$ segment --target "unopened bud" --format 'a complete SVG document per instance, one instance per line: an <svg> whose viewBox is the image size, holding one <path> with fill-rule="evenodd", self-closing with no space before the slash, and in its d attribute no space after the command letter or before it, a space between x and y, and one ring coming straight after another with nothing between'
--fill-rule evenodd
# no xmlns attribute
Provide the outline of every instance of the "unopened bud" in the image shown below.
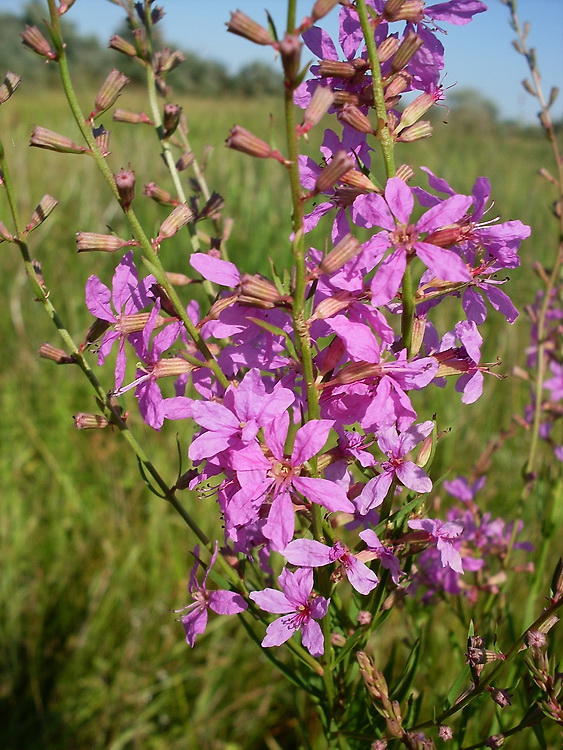
<svg viewBox="0 0 563 750"><path fill-rule="evenodd" d="M192 165L195 159L194 154L191 152L185 151L181 156L176 163L176 169L179 171L183 171L188 168Z"/></svg>
<svg viewBox="0 0 563 750"><path fill-rule="evenodd" d="M176 207L161 225L158 233L157 242L170 238L175 235L178 231L192 220L193 214L187 203L182 203Z"/></svg>
<svg viewBox="0 0 563 750"><path fill-rule="evenodd" d="M0 88L0 105L6 102L13 94L19 85L21 81L21 77L13 72L8 71Z"/></svg>
<svg viewBox="0 0 563 750"><path fill-rule="evenodd" d="M292 34L286 34L282 41L279 43L278 48L282 59L282 63L284 71L284 83L287 88L293 88L296 84L296 80L299 74L301 50L303 45L299 36Z"/></svg>
<svg viewBox="0 0 563 750"><path fill-rule="evenodd" d="M338 4L339 0L316 0L316 1L311 12L311 16L313 23L327 15L334 7Z"/></svg>
<svg viewBox="0 0 563 750"><path fill-rule="evenodd" d="M317 86L309 104L304 113L304 117L303 124L298 128L301 134L307 133L310 129L319 123L322 118L328 111L334 100L334 95L330 88L325 86Z"/></svg>
<svg viewBox="0 0 563 750"><path fill-rule="evenodd" d="M220 218L220 212L223 208L225 204L224 198L216 192L213 192L202 209L198 211L197 220L207 218L216 219Z"/></svg>
<svg viewBox="0 0 563 750"><path fill-rule="evenodd" d="M73 416L75 427L78 429L103 429L109 425L108 419L101 415L83 413L79 413Z"/></svg>
<svg viewBox="0 0 563 750"><path fill-rule="evenodd" d="M69 355L63 350L47 343L41 345L38 351L40 357L53 361L57 364L61 365L64 364L74 364L75 360L73 356Z"/></svg>
<svg viewBox="0 0 563 750"><path fill-rule="evenodd" d="M152 125L153 121L143 112L139 113L135 113L120 109L116 109L112 115L112 119L117 122L123 122L131 124L148 124Z"/></svg>
<svg viewBox="0 0 563 750"><path fill-rule="evenodd" d="M368 133L373 133L373 127L367 116L356 106L351 104L345 104L340 110L338 114L341 121L350 126L359 132L367 134Z"/></svg>
<svg viewBox="0 0 563 750"><path fill-rule="evenodd" d="M420 121L402 131L396 139L397 142L413 142L425 138L431 137L433 130L432 126L429 121Z"/></svg>
<svg viewBox="0 0 563 750"><path fill-rule="evenodd" d="M41 56L46 58L48 60L58 60L58 55L53 52L47 40L37 27L26 25L25 30L21 35L24 45Z"/></svg>
<svg viewBox="0 0 563 750"><path fill-rule="evenodd" d="M115 252L126 246L130 246L137 243L129 241L129 242L113 235L102 234L86 232L76 232L76 238L77 248L78 252L107 252L105 253Z"/></svg>
<svg viewBox="0 0 563 750"><path fill-rule="evenodd" d="M122 167L119 172L113 175L118 193L121 205L124 210L128 209L134 197L135 179L135 173L131 170L126 170Z"/></svg>
<svg viewBox="0 0 563 750"><path fill-rule="evenodd" d="M52 212L58 204L58 201L53 197L47 194L43 196L43 197L33 213L30 221L27 225L24 231L25 233L29 233L42 224Z"/></svg>
<svg viewBox="0 0 563 750"><path fill-rule="evenodd" d="M310 321L329 318L348 308L353 302L355 298L347 291L340 290L336 293L322 300L316 307ZM329 369L333 369L331 366Z"/></svg>
<svg viewBox="0 0 563 750"><path fill-rule="evenodd" d="M322 77L335 77L347 80L353 78L358 72L351 62L345 62L329 60L321 60L319 66L319 75Z"/></svg>
<svg viewBox="0 0 563 750"><path fill-rule="evenodd" d="M423 46L424 42L422 38L414 32L410 31L405 37L401 43L391 62L391 68L393 73L398 72L405 68L416 52Z"/></svg>
<svg viewBox="0 0 563 750"><path fill-rule="evenodd" d="M173 272L166 272L167 278L172 285L177 286L185 286L192 283L192 279L184 274Z"/></svg>
<svg viewBox="0 0 563 750"><path fill-rule="evenodd" d="M81 154L90 151L83 146L79 146L69 139L61 135L40 126L36 126L31 135L30 142L30 146L50 150L61 153L72 153Z"/></svg>
<svg viewBox="0 0 563 750"><path fill-rule="evenodd" d="M59 6L57 10L59 15L61 16L65 14L74 4L77 0L60 0Z"/></svg>
<svg viewBox="0 0 563 750"><path fill-rule="evenodd" d="M131 80L117 69L113 69L107 76L96 97L94 109L86 120L91 121L111 107L119 96L122 90Z"/></svg>
<svg viewBox="0 0 563 750"><path fill-rule="evenodd" d="M374 192L382 192L367 176L357 169L352 169L347 172L340 178L340 182L348 187L355 188L359 193Z"/></svg>
<svg viewBox="0 0 563 750"><path fill-rule="evenodd" d="M394 99L400 96L409 86L412 80L412 75L411 75L405 71L400 71L385 88L384 92L386 101Z"/></svg>
<svg viewBox="0 0 563 750"><path fill-rule="evenodd" d="M257 158L274 158L284 164L283 158L279 152L274 150L264 141L242 127L237 125L232 128L226 141L226 146L233 149Z"/></svg>
<svg viewBox="0 0 563 750"><path fill-rule="evenodd" d="M169 103L164 106L163 127L163 137L167 138L171 136L178 126L180 119L180 115L182 111L182 107L175 104Z"/></svg>
<svg viewBox="0 0 563 750"><path fill-rule="evenodd" d="M144 194L156 202L162 205L175 206L179 205L179 201L173 198L169 192L152 182L149 182L144 187Z"/></svg>
<svg viewBox="0 0 563 750"><path fill-rule="evenodd" d="M345 173L356 166L355 159L342 150L337 152L326 168L321 171L315 183L315 192L325 192L334 186Z"/></svg>
<svg viewBox="0 0 563 750"><path fill-rule="evenodd" d="M137 57L137 51L135 46L118 35L113 35L110 39L108 44L109 48L113 49L127 56L132 57Z"/></svg>
<svg viewBox="0 0 563 750"><path fill-rule="evenodd" d="M444 248L449 248L460 242L464 238L465 234L462 227L455 225L453 226L439 229L431 233L425 238L425 242Z"/></svg>
<svg viewBox="0 0 563 750"><path fill-rule="evenodd" d="M324 273L329 274L333 273L354 257L361 251L362 247L359 241L352 234L347 234L323 259L319 266L320 270Z"/></svg>
<svg viewBox="0 0 563 750"><path fill-rule="evenodd" d="M323 376L333 371L340 361L345 353L346 349L344 342L337 336L324 350L322 353L321 361L316 363L321 375Z"/></svg>
<svg viewBox="0 0 563 750"><path fill-rule="evenodd" d="M109 145L110 135L110 131L106 130L101 124L98 128L93 128L93 135L95 139L98 148L100 152L103 157L107 157L110 153Z"/></svg>
<svg viewBox="0 0 563 750"><path fill-rule="evenodd" d="M231 18L227 24L227 30L232 33L243 37L259 45L270 45L274 43L274 40L268 31L241 11L237 10L235 13L231 13Z"/></svg>
<svg viewBox="0 0 563 750"><path fill-rule="evenodd" d="M172 51L168 49L164 49L154 54L154 70L157 75L165 75L180 66L186 59L183 53L178 50Z"/></svg>
<svg viewBox="0 0 563 750"><path fill-rule="evenodd" d="M486 747L490 748L490 750L497 750L503 746L505 742L505 734L498 734L489 737L485 743Z"/></svg>
<svg viewBox="0 0 563 750"><path fill-rule="evenodd" d="M414 170L412 166L406 164L402 164L397 168L395 176L399 178L404 182L407 183L413 178L414 174Z"/></svg>
<svg viewBox="0 0 563 750"><path fill-rule="evenodd" d="M398 49L400 44L398 39L393 36L389 36L379 45L377 51L380 64L381 64L389 60L396 53Z"/></svg>
<svg viewBox="0 0 563 750"><path fill-rule="evenodd" d="M401 129L410 126L419 120L435 103L435 99L430 93L423 93L417 97L409 104L405 108L401 115L399 128Z"/></svg>
<svg viewBox="0 0 563 750"><path fill-rule="evenodd" d="M12 235L1 221L0 222L0 242L3 241L11 241L14 239L14 235Z"/></svg>
<svg viewBox="0 0 563 750"><path fill-rule="evenodd" d="M424 439L418 452L416 459L416 465L422 468L426 466L432 455L433 450L435 442L435 436L434 431Z"/></svg>
<svg viewBox="0 0 563 750"><path fill-rule="evenodd" d="M385 19L391 22L396 21L405 21L413 23L418 23L423 20L424 14L425 4L423 0L388 0L383 13Z"/></svg>
<svg viewBox="0 0 563 750"><path fill-rule="evenodd" d="M192 481L198 476L199 472L195 469L189 469L180 476L172 489L181 491L189 488Z"/></svg>
<svg viewBox="0 0 563 750"><path fill-rule="evenodd" d="M247 304L258 303L265 303L265 307L273 307L278 304L287 300L287 298L280 294L275 285L268 279L257 274L253 275L245 273L240 280L240 285L239 301Z"/></svg>
<svg viewBox="0 0 563 750"><path fill-rule="evenodd" d="M411 345L411 355L416 357L422 345L427 322L426 318L415 316L413 322Z"/></svg>

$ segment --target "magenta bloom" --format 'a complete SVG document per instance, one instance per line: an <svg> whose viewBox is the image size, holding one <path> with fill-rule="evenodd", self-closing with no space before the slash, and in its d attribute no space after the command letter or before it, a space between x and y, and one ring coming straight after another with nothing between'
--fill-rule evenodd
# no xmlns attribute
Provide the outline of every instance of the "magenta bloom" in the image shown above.
<svg viewBox="0 0 563 750"><path fill-rule="evenodd" d="M384 231L378 234L381 249L392 248L392 252L380 265L371 285L372 305L386 304L395 297L403 278L408 259L416 254L437 278L445 281L462 282L471 282L471 275L464 261L454 252L425 241L422 235L430 234L439 229L451 226L464 217L473 200L471 196L454 195L426 212L415 225L408 223L414 207L413 191L399 178L391 178L387 183L384 197L376 194L362 195L356 198L352 210L354 222L359 226L370 227L383 227Z"/></svg>
<svg viewBox="0 0 563 750"><path fill-rule="evenodd" d="M207 590L206 581L210 570L214 563L217 556L217 544L201 583L197 581L196 575L200 562L198 558L199 552L199 546L194 549L196 560L192 569L188 585L188 589L194 601L186 607L175 612L187 612L180 618L186 634L186 640L190 646L194 646L196 636L205 632L208 619L208 608L218 614L238 614L246 610L248 606L241 595L231 591L221 590Z"/></svg>
<svg viewBox="0 0 563 750"><path fill-rule="evenodd" d="M364 514L381 504L388 492L394 477L409 489L421 493L429 492L432 488L432 482L424 470L411 461L405 460L405 456L418 443L430 434L433 428L433 421L428 421L421 424L412 426L407 430L399 434L394 426L383 428L378 436L378 445L389 459L381 464L381 473L366 484L357 501L359 505L360 513Z"/></svg>
<svg viewBox="0 0 563 750"><path fill-rule="evenodd" d="M374 572L346 548L341 542L337 541L332 548L314 540L307 539L293 540L282 552L285 557L291 564L301 567L314 568L338 562L352 586L360 593L366 595L376 587L379 579Z"/></svg>
<svg viewBox="0 0 563 750"><path fill-rule="evenodd" d="M325 479L313 477L301 476L305 463L323 448L333 424L332 420L311 420L297 431L291 456L287 458L283 452L289 426L289 416L286 412L264 429L264 439L270 455L266 457L257 445L252 444L232 454L232 467L236 472L241 488L230 501L228 510L230 522L237 527L257 519L259 510L266 500L272 500L263 532L276 549L283 549L294 536L294 509L292 497L297 493L331 511L354 512L354 507L343 488Z"/></svg>
<svg viewBox="0 0 563 750"><path fill-rule="evenodd" d="M86 284L86 304L91 314L113 325L104 335L98 351L98 365L102 366L116 341L119 347L115 367L115 389L121 388L125 374L126 360L124 345L126 338L132 342L140 339L140 332L131 333L126 323L126 317L137 313L155 301L149 296L149 292L156 279L151 275L139 282L137 270L133 261L133 252L128 252L122 258L114 273L111 290L95 276L90 276Z"/></svg>
<svg viewBox="0 0 563 750"><path fill-rule="evenodd" d="M454 542L463 533L463 526L454 522L444 522L439 520L425 519L419 520L412 520L408 522L410 528L420 530L426 532L430 537L436 541L437 548L440 553L441 557L442 566L447 567L458 573L464 573L460 552L454 547Z"/></svg>
<svg viewBox="0 0 563 750"><path fill-rule="evenodd" d="M282 591L270 588L252 593L248 596L265 611L284 615L268 625L262 647L279 646L286 642L297 630L302 629L302 643L314 657L321 656L324 652L324 641L320 625L316 622L326 615L330 600L320 596L311 596L313 585L313 569L299 569L293 573L284 568L278 578Z"/></svg>

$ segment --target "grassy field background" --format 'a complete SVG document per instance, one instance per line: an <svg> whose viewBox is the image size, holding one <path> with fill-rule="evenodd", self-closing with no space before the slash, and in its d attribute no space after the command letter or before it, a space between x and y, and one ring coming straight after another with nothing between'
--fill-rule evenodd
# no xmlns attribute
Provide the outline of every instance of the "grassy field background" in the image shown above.
<svg viewBox="0 0 563 750"><path fill-rule="evenodd" d="M44 340L59 345L54 328L33 299L16 247L0 246L1 334L3 349L0 365L0 474L2 478L0 533L3 572L0 578L0 657L3 677L0 687L0 747L6 750L66 748L248 750L298 747L298 714L307 710L248 642L234 618L212 622L194 650L189 649L171 610L188 603L186 588L192 541L171 509L146 491L133 457L111 430L80 433L73 428L72 414L95 410L93 398L80 371L39 360L35 353ZM92 273L109 282L115 259L98 254L76 255L74 236L77 231L104 232L107 224L124 237L125 222L89 158L55 154L26 147L34 124L78 138L60 94L22 89L0 112L2 138L17 186L21 215L26 218L46 191L61 202L50 220L31 236L32 253L42 262L45 281L71 333L80 341L91 320L82 300L85 281ZM549 148L538 130L522 133L499 126L460 132L451 117L448 126L438 123L435 138L400 150L398 160L429 167L460 191L469 191L476 177L486 174L492 182L495 210L505 221L516 217L533 226L532 238L522 246L522 268L512 272L511 289L519 310L532 301L540 285L532 270L533 262L548 259L556 240L555 223L550 221L550 189L537 175L538 167L549 163ZM267 271L268 255L281 265L288 252L289 206L283 170L277 164L251 160L222 146L230 127L236 122L282 144L281 114L275 102L182 100L190 126L190 140L199 157L209 145L205 158L208 184L226 199L225 215L236 218L229 244L230 256L250 271ZM503 382L487 377L484 397L474 405L464 408L451 388L435 392L423 409L440 411L442 428L452 427L452 434L440 444L434 469L436 476L453 465L453 474L468 472L489 438L494 438L527 403L527 387L512 376ZM112 170L131 164L140 186L151 179L170 189L151 129L109 123L109 116L102 121L112 132ZM496 457L484 496L491 513L513 518L520 491L527 436L519 434ZM529 327L523 314L510 329L492 310L485 331L485 361L501 357L504 374L524 363ZM447 659L442 652L443 639L464 638L466 625L448 621L443 607L424 616L428 642L425 678L447 687ZM167 425L157 441L132 410L131 423L166 478L173 484L177 469L176 432L185 449L190 436L183 425ZM189 273L187 244L178 236L163 249L169 269ZM149 234L164 212L139 193L136 208ZM214 507L185 499L202 526L212 534L217 527ZM530 499L523 516L533 541L538 541L536 497ZM139 110L144 106L137 92L126 92L118 103L121 108ZM80 94L85 112L92 109L89 91ZM0 218L8 225L7 203L1 198ZM112 383L111 368L100 376L108 390ZM513 582L515 588L527 585L524 573Z"/></svg>

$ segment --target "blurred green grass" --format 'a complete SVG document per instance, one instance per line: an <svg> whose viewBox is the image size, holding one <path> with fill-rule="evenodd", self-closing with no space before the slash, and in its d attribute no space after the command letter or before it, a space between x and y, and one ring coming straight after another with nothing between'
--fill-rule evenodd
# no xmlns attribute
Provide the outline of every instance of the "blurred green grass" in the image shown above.
<svg viewBox="0 0 563 750"><path fill-rule="evenodd" d="M0 689L0 745L7 750L42 748L205 748L227 750L297 746L297 713L309 711L267 666L233 619L213 622L192 652L170 610L187 604L186 587L192 542L180 521L164 503L149 494L139 476L134 458L111 430L78 434L71 423L74 412L95 410L94 400L80 372L37 360L35 352L44 340L59 345L51 324L34 301L15 247L0 247L3 355L0 367L2 489L0 527L3 573L0 579L2 685ZM53 299L73 335L80 341L91 320L83 304L83 286L91 273L110 281L115 259L97 254L76 255L74 235L78 231L104 232L107 224L124 237L127 233L122 215L102 183L91 159L26 148L34 124L78 138L59 93L23 90L0 112L3 141L17 186L20 214L26 218L46 191L61 201L51 219L31 236L32 253L40 260ZM180 101L189 121L192 146L198 157L211 145L205 157L207 181L226 199L225 215L237 218L229 242L230 257L250 271L268 270L267 257L282 265L288 251L289 206L283 170L277 164L250 159L223 147L229 128L236 122L281 145L283 120L277 102L223 100ZM449 126L438 124L435 137L399 152L399 161L428 166L459 191L469 191L477 175L491 179L496 212L505 220L517 218L533 226L532 238L522 247L522 267L512 274L511 289L520 310L532 300L539 286L531 270L535 260L548 260L557 235L549 220L549 192L536 174L539 166L549 163L549 149L539 133L504 132L502 126L479 133L460 133L451 119ZM432 392L420 406L428 417L439 408L442 429L452 426L454 432L440 443L434 468L436 477L453 465L455 474L469 471L488 437L495 437L526 404L526 386L514 378L500 382L488 377L481 401L464 408L453 390ZM103 123L112 130L112 171L131 164L139 186L150 180L171 189L157 152L157 142L150 128L110 124L108 115ZM522 486L518 475L527 439L521 435L493 459L492 477L485 492L492 513L510 515ZM492 310L485 331L485 360L501 356L503 373L522 363L529 330L524 315L509 329ZM151 456L171 485L177 473L176 433L185 449L190 435L181 424L165 426L160 440L151 442ZM169 269L189 273L187 242L178 236L162 248ZM150 232L163 217L163 210L139 194L135 202L142 223ZM200 524L213 534L215 511L196 500L186 500ZM428 651L427 670L431 675L442 656L437 631ZM126 92L117 104L123 109L142 110L139 92ZM153 436L132 412L131 422L146 445ZM85 112L91 110L92 95L80 93ZM106 388L112 386L112 372L100 375ZM8 211L2 198L0 217L8 225ZM311 154L322 133L311 139Z"/></svg>

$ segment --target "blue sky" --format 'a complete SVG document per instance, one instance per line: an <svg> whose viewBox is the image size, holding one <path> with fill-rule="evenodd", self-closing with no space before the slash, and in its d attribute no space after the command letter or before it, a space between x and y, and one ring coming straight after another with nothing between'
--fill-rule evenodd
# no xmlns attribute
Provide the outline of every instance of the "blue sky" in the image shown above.
<svg viewBox="0 0 563 750"><path fill-rule="evenodd" d="M447 34L441 37L446 50L445 87L455 83L457 88L473 87L496 103L502 115L523 122L533 122L538 108L536 102L521 86L521 80L529 75L523 58L516 54L511 44L514 34L508 24L508 12L500 0L484 0L489 8L488 12L477 15L469 25L458 27L443 24ZM286 0L156 0L165 9L166 15L161 23L165 36L170 42L208 58L223 62L233 69L254 60L274 62L273 51L253 44L226 32L225 25L231 12L239 8L261 23L265 23L264 8L268 8L281 31L284 26ZM546 97L552 85L563 87L563 0L519 0L518 7L521 20L531 22L529 41L536 48ZM123 11L109 0L77 0L66 16L84 33L94 33L105 41L120 23ZM23 5L22 0L0 0L0 9L18 13ZM324 20L324 27L335 37L336 33L338 10ZM298 0L299 14L306 15L314 0ZM563 91L553 110L554 117L563 117ZM436 0L428 0L430 6Z"/></svg>

